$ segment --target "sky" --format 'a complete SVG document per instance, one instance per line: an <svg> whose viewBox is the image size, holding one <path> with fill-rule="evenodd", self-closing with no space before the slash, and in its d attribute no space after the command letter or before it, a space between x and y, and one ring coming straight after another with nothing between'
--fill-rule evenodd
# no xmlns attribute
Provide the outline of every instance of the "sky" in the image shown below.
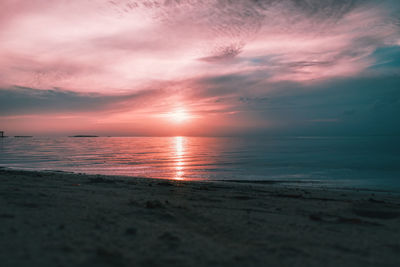
<svg viewBox="0 0 400 267"><path fill-rule="evenodd" d="M140 0L2 0L0 11L0 129L11 135L59 135L88 134L122 136L151 135L233 136L238 135L400 135L400 1L336 0Z"/></svg>

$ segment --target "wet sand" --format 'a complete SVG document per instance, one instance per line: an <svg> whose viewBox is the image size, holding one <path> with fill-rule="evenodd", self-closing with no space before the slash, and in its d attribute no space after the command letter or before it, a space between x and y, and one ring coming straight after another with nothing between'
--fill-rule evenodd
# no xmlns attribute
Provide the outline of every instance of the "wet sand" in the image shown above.
<svg viewBox="0 0 400 267"><path fill-rule="evenodd" d="M300 187L276 183L189 182L49 172L34 172L0 169L0 265L5 267L12 266L400 266L400 197L397 193Z"/></svg>

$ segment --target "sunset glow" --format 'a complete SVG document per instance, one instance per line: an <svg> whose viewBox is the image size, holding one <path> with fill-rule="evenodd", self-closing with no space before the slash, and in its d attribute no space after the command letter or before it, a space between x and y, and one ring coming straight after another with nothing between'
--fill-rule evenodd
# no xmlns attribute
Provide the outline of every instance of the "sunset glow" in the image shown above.
<svg viewBox="0 0 400 267"><path fill-rule="evenodd" d="M186 112L186 111L182 109L179 109L175 111L169 114L168 114L170 118L173 122L180 123L187 121L190 117Z"/></svg>
<svg viewBox="0 0 400 267"><path fill-rule="evenodd" d="M400 47L400 4L396 1L305 1L289 0L277 1L221 0L187 1L142 0L94 1L64 0L57 1L39 0L5 0L0 3L0 124L9 134L62 135L85 132L102 135L204 135L303 134L362 133L371 129L375 119L380 122L380 128L372 127L377 133L393 133L391 115L399 109L387 99L397 99L399 85Z"/></svg>

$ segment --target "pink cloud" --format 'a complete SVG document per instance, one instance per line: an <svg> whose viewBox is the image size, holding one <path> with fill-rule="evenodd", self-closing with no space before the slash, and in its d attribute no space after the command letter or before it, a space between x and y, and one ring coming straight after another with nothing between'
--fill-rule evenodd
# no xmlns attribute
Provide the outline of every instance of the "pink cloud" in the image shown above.
<svg viewBox="0 0 400 267"><path fill-rule="evenodd" d="M5 9L8 15L2 19L1 46L0 55L3 59L0 65L3 84L14 84L44 88L55 87L90 91L140 88L155 80L176 80L199 76L231 73L256 68L239 61L228 62L222 67L211 64L231 58L253 58L273 55L277 60L255 69L263 69L272 81L283 80L303 81L340 76L354 75L370 65L367 56L380 44L396 44L399 38L395 24L386 23L387 13L384 7L374 8L363 6L349 10L349 12L325 19L316 15L310 15L290 1L274 2L270 4L257 5L248 1L240 1L231 5L222 1L193 1L181 2L111 1L49 1L38 0L27 3L23 1L6 1ZM309 62L302 66L298 62Z"/></svg>

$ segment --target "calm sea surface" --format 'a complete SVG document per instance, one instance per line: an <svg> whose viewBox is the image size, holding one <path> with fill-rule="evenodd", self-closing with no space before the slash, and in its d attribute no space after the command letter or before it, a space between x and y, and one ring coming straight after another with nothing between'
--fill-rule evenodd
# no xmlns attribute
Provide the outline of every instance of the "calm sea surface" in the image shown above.
<svg viewBox="0 0 400 267"><path fill-rule="evenodd" d="M0 139L0 166L30 170L57 170L98 174L106 174L161 178L196 180L278 180L301 181L337 187L352 187L400 191L400 137L303 137L251 138L214 138L192 137L110 137L88 138L9 138Z"/></svg>

